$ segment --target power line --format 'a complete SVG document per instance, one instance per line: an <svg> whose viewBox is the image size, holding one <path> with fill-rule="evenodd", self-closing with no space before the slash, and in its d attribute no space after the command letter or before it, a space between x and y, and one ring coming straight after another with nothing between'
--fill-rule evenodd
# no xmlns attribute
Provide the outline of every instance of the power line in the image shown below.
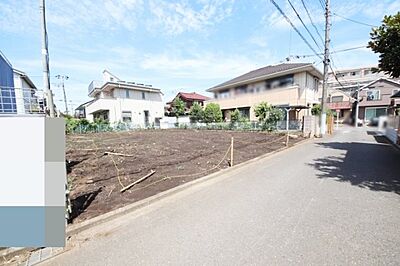
<svg viewBox="0 0 400 266"><path fill-rule="evenodd" d="M366 26L371 27L378 27L378 26L362 22L352 19L345 17L333 12L332 14L343 19L350 21L354 23L355 23Z"/></svg>
<svg viewBox="0 0 400 266"><path fill-rule="evenodd" d="M319 2L323 11L325 12L325 1L323 0L319 0Z"/></svg>
<svg viewBox="0 0 400 266"><path fill-rule="evenodd" d="M318 29L314 23L309 12L309 11L306 6L304 0L301 0L303 6L306 12L311 23L319 37L322 42L324 42L324 41L321 34L320 33Z"/></svg>
<svg viewBox="0 0 400 266"><path fill-rule="evenodd" d="M334 50L329 54L334 54L349 51L359 49L366 48L366 46L359 46L355 47L347 48L338 50ZM307 54L305 55L293 55L289 57L300 59L298 58L304 58L317 56L314 54ZM323 55L323 53L318 53L318 55Z"/></svg>
<svg viewBox="0 0 400 266"><path fill-rule="evenodd" d="M322 58L315 50L305 38L295 26L287 16L282 10L279 6L274 0L270 0L278 10L281 14L287 21L307 45L314 53L317 56L322 59Z"/></svg>
<svg viewBox="0 0 400 266"><path fill-rule="evenodd" d="M308 28L303 21L301 17L294 6L293 5L290 0L288 0L289 3L293 10L296 14L299 19L306 30L309 34L316 45L319 49L321 49L320 45L317 42L312 34L309 30Z"/></svg>

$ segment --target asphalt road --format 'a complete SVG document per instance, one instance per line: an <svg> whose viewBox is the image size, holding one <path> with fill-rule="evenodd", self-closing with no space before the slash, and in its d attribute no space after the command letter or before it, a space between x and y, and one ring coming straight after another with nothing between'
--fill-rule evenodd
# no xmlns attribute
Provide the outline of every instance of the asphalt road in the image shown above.
<svg viewBox="0 0 400 266"><path fill-rule="evenodd" d="M69 251L48 261L44 265L241 265L334 265L400 265L400 152L388 144L380 137L363 129L344 128L333 137L304 144L242 168L232 173L188 189L177 195L151 205L137 212L126 215L116 220L93 228L74 239L76 246Z"/></svg>

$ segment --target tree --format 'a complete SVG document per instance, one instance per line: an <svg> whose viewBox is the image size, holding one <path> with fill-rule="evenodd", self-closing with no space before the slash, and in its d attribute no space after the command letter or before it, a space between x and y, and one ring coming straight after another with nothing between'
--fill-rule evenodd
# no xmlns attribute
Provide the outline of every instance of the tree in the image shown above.
<svg viewBox="0 0 400 266"><path fill-rule="evenodd" d="M189 115L191 122L195 123L197 122L201 122L203 119L203 114L204 112L202 107L198 102L194 102L191 108L190 107Z"/></svg>
<svg viewBox="0 0 400 266"><path fill-rule="evenodd" d="M268 112L269 113L271 106L266 102L262 102L255 106L255 114L258 118L260 122L264 121L267 116Z"/></svg>
<svg viewBox="0 0 400 266"><path fill-rule="evenodd" d="M321 115L321 105L319 104L317 104L313 106L311 110L311 114L317 116Z"/></svg>
<svg viewBox="0 0 400 266"><path fill-rule="evenodd" d="M284 115L282 110L278 108L274 107L266 102L261 102L261 103L255 106L255 113L259 120L262 124L262 128L263 130L272 131L276 130L277 122L281 120L282 120Z"/></svg>
<svg viewBox="0 0 400 266"><path fill-rule="evenodd" d="M178 98L174 100L173 105L173 109L172 109L175 116L176 116L177 122L178 124L178 118L185 113L185 102Z"/></svg>
<svg viewBox="0 0 400 266"><path fill-rule="evenodd" d="M373 28L371 34L370 32L371 40L368 44L368 47L372 49L375 53L379 53L379 62L377 71L381 71L395 78L400 77L400 11L394 15L384 16L382 26L375 28Z"/></svg>
<svg viewBox="0 0 400 266"><path fill-rule="evenodd" d="M217 122L222 122L222 113L219 105L215 103L211 103L207 104L204 110L204 116L203 118L204 122L208 123Z"/></svg>
<svg viewBox="0 0 400 266"><path fill-rule="evenodd" d="M321 115L321 105L319 104L317 104L313 106L311 110L311 114L317 116ZM336 114L336 112L330 109L327 109L326 112L327 116L333 116L331 115L335 116Z"/></svg>
<svg viewBox="0 0 400 266"><path fill-rule="evenodd" d="M239 122L241 118L241 114L239 110L238 109L234 109L236 110L230 112L230 119L231 123Z"/></svg>

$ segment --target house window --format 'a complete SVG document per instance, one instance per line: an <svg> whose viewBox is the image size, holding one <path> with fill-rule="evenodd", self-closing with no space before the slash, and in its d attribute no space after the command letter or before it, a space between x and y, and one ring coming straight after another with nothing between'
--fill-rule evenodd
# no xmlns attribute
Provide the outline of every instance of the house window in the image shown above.
<svg viewBox="0 0 400 266"><path fill-rule="evenodd" d="M110 81L114 81L114 78L112 77L110 77Z"/></svg>
<svg viewBox="0 0 400 266"><path fill-rule="evenodd" d="M129 91L127 88L125 91L125 98L129 98L130 96L129 95Z"/></svg>
<svg viewBox="0 0 400 266"><path fill-rule="evenodd" d="M370 75L371 74L371 70L364 70L364 75Z"/></svg>
<svg viewBox="0 0 400 266"><path fill-rule="evenodd" d="M336 73L336 77L343 77L347 76L348 73L346 72L342 72L344 73Z"/></svg>
<svg viewBox="0 0 400 266"><path fill-rule="evenodd" d="M383 116L387 114L386 108L366 108L365 111L365 120L370 121L375 118L380 118L378 117Z"/></svg>
<svg viewBox="0 0 400 266"><path fill-rule="evenodd" d="M360 75L360 71L352 71L354 72L350 72L351 77L352 76L356 76Z"/></svg>
<svg viewBox="0 0 400 266"><path fill-rule="evenodd" d="M380 90L368 90L367 93L367 101L373 101L380 100Z"/></svg>
<svg viewBox="0 0 400 266"><path fill-rule="evenodd" d="M145 92L142 92L142 99L145 100L146 99L146 95Z"/></svg>
<svg viewBox="0 0 400 266"><path fill-rule="evenodd" d="M332 96L331 102L333 103L338 102L342 102L343 100L343 96Z"/></svg>
<svg viewBox="0 0 400 266"><path fill-rule="evenodd" d="M132 122L132 112L130 111L122 111L122 121L126 123L128 123Z"/></svg>
<svg viewBox="0 0 400 266"><path fill-rule="evenodd" d="M292 75L287 75L285 76L284 76L267 80L266 81L266 87L267 89L271 89L279 87L283 87L292 85L294 82L294 76Z"/></svg>
<svg viewBox="0 0 400 266"><path fill-rule="evenodd" d="M219 99L228 98L230 97L230 91L228 90L223 90L225 91L220 91L218 95L218 97Z"/></svg>
<svg viewBox="0 0 400 266"><path fill-rule="evenodd" d="M235 94L236 94L238 95L247 93L247 85L243 85L245 86L240 86L235 88Z"/></svg>

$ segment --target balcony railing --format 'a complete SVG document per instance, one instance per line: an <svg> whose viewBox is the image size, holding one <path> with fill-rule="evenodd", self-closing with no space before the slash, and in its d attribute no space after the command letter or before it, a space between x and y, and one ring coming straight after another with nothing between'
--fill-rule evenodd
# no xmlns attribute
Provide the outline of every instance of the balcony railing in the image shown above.
<svg viewBox="0 0 400 266"><path fill-rule="evenodd" d="M102 81L94 80L89 84L88 88L88 92L89 96L95 89L98 89L102 87L103 83Z"/></svg>

